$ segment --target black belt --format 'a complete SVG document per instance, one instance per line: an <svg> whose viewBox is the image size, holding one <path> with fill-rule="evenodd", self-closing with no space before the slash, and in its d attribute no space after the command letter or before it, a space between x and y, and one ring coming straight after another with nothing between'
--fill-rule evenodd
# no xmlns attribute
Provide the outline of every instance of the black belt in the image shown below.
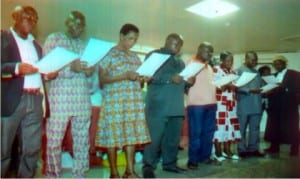
<svg viewBox="0 0 300 179"><path fill-rule="evenodd" d="M39 88L25 88L27 89L23 89L23 93L29 94L32 95L42 95L42 93L41 93Z"/></svg>

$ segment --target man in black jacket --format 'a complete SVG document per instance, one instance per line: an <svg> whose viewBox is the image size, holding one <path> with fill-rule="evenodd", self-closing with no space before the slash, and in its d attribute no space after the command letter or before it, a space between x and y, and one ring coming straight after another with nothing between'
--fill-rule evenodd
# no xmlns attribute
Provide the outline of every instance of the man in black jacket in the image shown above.
<svg viewBox="0 0 300 179"><path fill-rule="evenodd" d="M180 51L183 44L183 41L178 34L172 33L166 39L165 46L162 48L149 53L146 58L154 52L164 54L170 54L169 58L159 69L154 75L148 85L145 110L146 118L151 138L151 143L145 146L143 161L144 164L143 169L143 178L155 178L154 171L161 155L162 159L163 170L175 173L180 173L184 172L184 169L180 168L176 165L181 128L184 114L184 93L185 87L193 85L193 78L188 79L188 82L185 82L182 77L177 75L183 70L185 66L182 60L175 57Z"/></svg>
<svg viewBox="0 0 300 179"><path fill-rule="evenodd" d="M42 127L41 129L43 113L43 109L42 105L43 97L41 90L43 87L43 82L42 75L38 73L38 69L33 66L42 56L42 51L40 46L35 41L31 33L38 21L38 15L35 9L30 6L17 6L13 12L12 16L15 22L12 28L6 31L1 31L1 177L6 177L11 159L11 152L12 144L17 133L19 136L19 145L21 150L21 154L17 173L17 177L33 177L37 166L38 155L40 148ZM51 78L55 77L55 73L51 73L46 77Z"/></svg>
<svg viewBox="0 0 300 179"><path fill-rule="evenodd" d="M269 110L265 133L265 140L269 141L271 145L269 148L265 149L265 152L270 153L280 153L280 144L289 144L291 145L289 154L292 156L298 156L299 154L300 128L299 130L299 105L300 87L298 83L300 80L300 72L295 70L287 69L287 59L283 56L276 56L273 61L273 65L276 71L275 76L279 82L279 87L275 88L275 89L268 93L269 105Z"/></svg>

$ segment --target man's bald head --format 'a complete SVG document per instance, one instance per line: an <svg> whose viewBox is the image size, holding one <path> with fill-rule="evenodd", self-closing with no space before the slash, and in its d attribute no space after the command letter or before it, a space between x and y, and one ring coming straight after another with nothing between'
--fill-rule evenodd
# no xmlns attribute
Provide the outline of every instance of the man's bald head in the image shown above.
<svg viewBox="0 0 300 179"><path fill-rule="evenodd" d="M15 21L18 21L25 13L28 17L29 16L33 18L37 21L38 19L38 14L36 10L31 6L16 6L12 13L12 16Z"/></svg>

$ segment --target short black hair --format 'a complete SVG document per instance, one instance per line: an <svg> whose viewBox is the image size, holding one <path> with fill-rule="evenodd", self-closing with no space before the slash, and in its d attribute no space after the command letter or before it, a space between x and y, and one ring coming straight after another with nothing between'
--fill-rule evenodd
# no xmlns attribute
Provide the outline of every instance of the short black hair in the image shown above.
<svg viewBox="0 0 300 179"><path fill-rule="evenodd" d="M133 24L127 23L128 24L124 24L120 30L120 34L126 35L131 32L139 33L139 30L137 26Z"/></svg>
<svg viewBox="0 0 300 179"><path fill-rule="evenodd" d="M200 43L200 44L198 48L198 50L203 49L201 48L206 48L206 47L210 49L211 53L212 51L213 53L214 49L211 43L209 42L204 42Z"/></svg>
<svg viewBox="0 0 300 179"><path fill-rule="evenodd" d="M166 39L166 44L168 40L169 42L170 39L174 39L181 43L182 46L183 44L183 40L181 36L179 34L175 33L172 33L168 35Z"/></svg>
<svg viewBox="0 0 300 179"><path fill-rule="evenodd" d="M224 51L220 53L220 59L221 61L225 60L228 56L232 55L232 53L228 51Z"/></svg>
<svg viewBox="0 0 300 179"><path fill-rule="evenodd" d="M248 59L249 55L249 54L253 54L256 60L258 59L257 53L254 51L247 51L245 54L245 59Z"/></svg>
<svg viewBox="0 0 300 179"><path fill-rule="evenodd" d="M80 20L83 26L84 25L85 27L86 23L86 22L84 14L79 11L75 10L74 10L70 12L69 15L66 20L65 23L67 25L69 21L75 18L76 19L80 19Z"/></svg>
<svg viewBox="0 0 300 179"><path fill-rule="evenodd" d="M258 70L260 74L261 75L262 75L264 71L269 70L267 71L271 72L271 68L269 66L265 65L263 66L261 66Z"/></svg>

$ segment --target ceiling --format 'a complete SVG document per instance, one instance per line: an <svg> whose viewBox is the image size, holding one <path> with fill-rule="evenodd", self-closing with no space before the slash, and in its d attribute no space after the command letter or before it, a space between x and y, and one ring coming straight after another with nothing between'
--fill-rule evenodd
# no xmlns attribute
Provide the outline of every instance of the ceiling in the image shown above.
<svg viewBox="0 0 300 179"><path fill-rule="evenodd" d="M293 52L300 51L300 0L226 0L239 6L240 10L232 14L219 18L211 19L195 15L185 10L188 7L200 1L198 0L25 0L1 0L1 29L7 29L12 23L11 12L16 5L26 5L30 4L36 8L39 14L39 21L35 34L38 40L43 43L48 34L52 32L65 30L64 24L64 20L70 10L77 10L81 11L86 15L87 21L87 26L84 36L100 38L109 41L117 42L120 27L125 23L129 22L137 25L140 29L140 36L137 44L143 52L147 52L147 47L157 48L161 47L164 43L165 38L169 33L174 32L181 34L184 39L183 53L194 54L199 44L203 41L211 42L215 48L216 53L226 50L236 53L243 53L248 50L254 50L261 53Z"/></svg>

